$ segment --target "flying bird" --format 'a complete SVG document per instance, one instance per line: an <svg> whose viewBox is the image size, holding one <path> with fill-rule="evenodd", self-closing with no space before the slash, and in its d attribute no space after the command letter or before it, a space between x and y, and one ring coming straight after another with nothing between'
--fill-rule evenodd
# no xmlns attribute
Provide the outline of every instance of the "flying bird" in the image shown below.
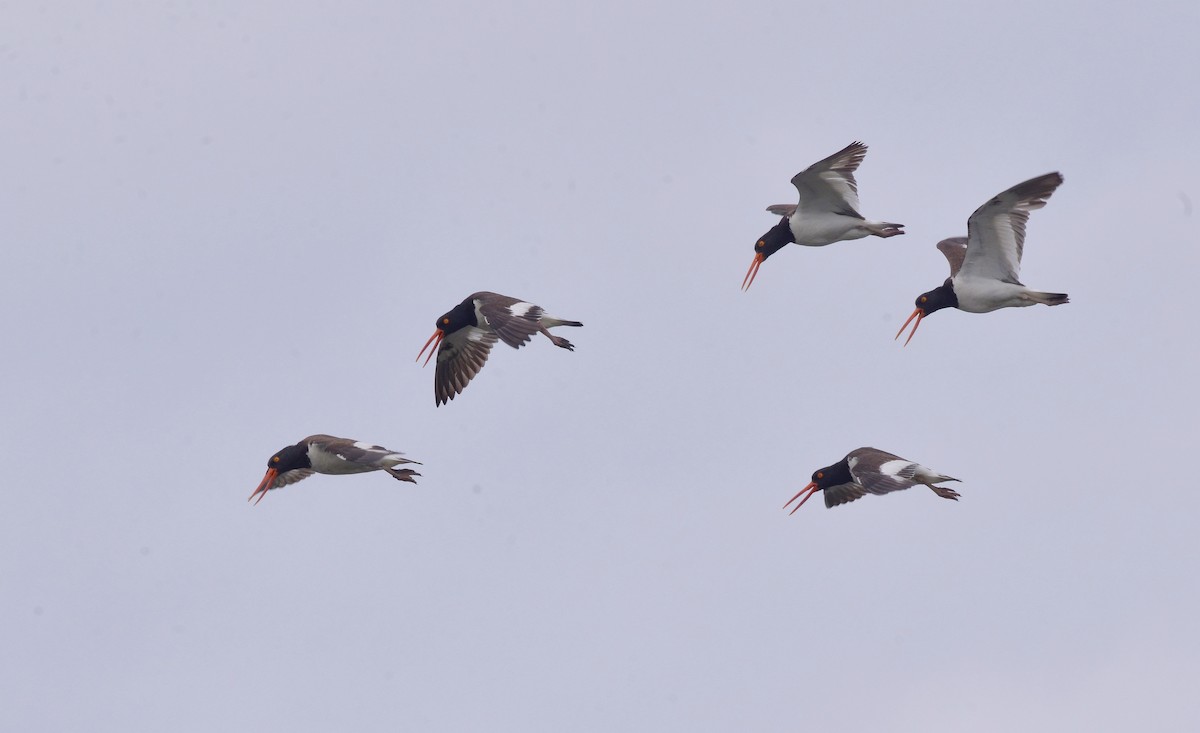
<svg viewBox="0 0 1200 733"><path fill-rule="evenodd" d="M885 238L902 234L902 224L866 220L860 212L857 184L854 173L865 157L867 146L860 142L854 142L842 150L795 175L791 180L799 192L798 204L778 204L767 207L767 211L782 216L781 220L756 242L754 259L744 279L742 289L746 290L752 284L763 261L791 242L805 246L824 246L837 241L857 239L871 235Z"/></svg>
<svg viewBox="0 0 1200 733"><path fill-rule="evenodd" d="M421 464L403 457L401 453L379 446L344 438L321 434L308 437L296 444L281 449L268 460L268 469L262 481L250 496L249 501L257 498L255 504L262 500L268 490L277 489L304 479L316 473L339 475L382 470L399 480L416 483L414 476L421 475L410 469L399 469L394 466L405 464Z"/></svg>
<svg viewBox="0 0 1200 733"><path fill-rule="evenodd" d="M558 326L581 327L583 323L555 318L546 314L541 307L515 298L490 292L476 292L436 320L436 329L418 355L417 360L433 345L424 365L437 353L434 383L435 399L438 406L446 403L460 393L483 367L494 344L500 339L513 348L524 346L539 331L558 347L573 351L574 347L567 339L550 334L547 329Z"/></svg>
<svg viewBox="0 0 1200 733"><path fill-rule="evenodd" d="M824 491L825 504L829 508L856 500L867 494L883 494L906 489L915 485L926 485L940 497L957 500L960 494L948 488L934 485L934 483L959 480L935 472L919 464L878 449L864 447L852 451L840 461L814 472L810 483L784 505L785 509L800 497L804 497L790 513L794 514L816 491Z"/></svg>
<svg viewBox="0 0 1200 733"><path fill-rule="evenodd" d="M1064 180L1060 173L1052 172L1021 183L1001 193L978 208L968 219L968 236L944 239L936 245L950 263L951 276L940 286L917 297L915 309L896 335L897 340L914 318L916 322L904 345L911 341L923 317L949 306L973 313L984 313L1007 307L1024 307L1039 303L1052 306L1069 302L1067 294L1031 291L1018 280L1027 222L1031 211L1045 206L1049 197Z"/></svg>

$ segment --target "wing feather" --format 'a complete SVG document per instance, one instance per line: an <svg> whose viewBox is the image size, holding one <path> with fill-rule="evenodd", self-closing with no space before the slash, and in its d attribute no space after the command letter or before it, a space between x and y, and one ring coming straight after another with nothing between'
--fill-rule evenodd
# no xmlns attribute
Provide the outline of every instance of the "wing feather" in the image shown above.
<svg viewBox="0 0 1200 733"><path fill-rule="evenodd" d="M864 447L851 452L847 457L850 472L855 481L861 485L866 492L879 495L906 489L919 482L913 480L918 464L885 451L868 447Z"/></svg>
<svg viewBox="0 0 1200 733"><path fill-rule="evenodd" d="M481 293L476 295L479 299L479 309L487 321L487 325L507 344L515 348L519 348L528 342L538 331L539 320L545 312L541 307L518 299L493 293Z"/></svg>
<svg viewBox="0 0 1200 733"><path fill-rule="evenodd" d="M435 398L438 405L446 403L464 390L467 385L483 367L490 353L491 348L498 340L496 333L476 326L468 326L452 333L444 338L439 348L435 373Z"/></svg>
<svg viewBox="0 0 1200 733"><path fill-rule="evenodd" d="M954 237L942 240L937 244L937 248L941 251L946 258L949 264L951 272L950 277L953 278L961 268L967 251L968 241L968 237Z"/></svg>
<svg viewBox="0 0 1200 733"><path fill-rule="evenodd" d="M305 442L312 443L325 452L351 464L371 468L389 468L396 465L416 462L403 457L402 453L380 446L360 441L320 434L308 437Z"/></svg>
<svg viewBox="0 0 1200 733"><path fill-rule="evenodd" d="M918 483L911 478L913 474L909 472L906 476L902 474L891 475L883 473L866 473L856 474L855 477L867 492L879 495L907 489Z"/></svg>
<svg viewBox="0 0 1200 733"><path fill-rule="evenodd" d="M1031 211L1044 207L1048 199L1063 181L1061 173L1052 172L1021 183L1001 193L978 208L968 220L968 247L960 272L963 277L992 279L1019 285L1019 274L1027 222Z"/></svg>
<svg viewBox="0 0 1200 733"><path fill-rule="evenodd" d="M826 507L829 508L854 501L863 497L866 493L860 485L851 482L830 487L823 490L825 503Z"/></svg>
<svg viewBox="0 0 1200 733"><path fill-rule="evenodd" d="M834 213L861 218L857 184L854 173L865 157L867 146L856 141L840 151L812 165L790 179L799 192L798 210L801 216Z"/></svg>
<svg viewBox="0 0 1200 733"><path fill-rule="evenodd" d="M270 488L277 489L287 485L292 484L307 478L316 472L311 469L294 469L277 475Z"/></svg>

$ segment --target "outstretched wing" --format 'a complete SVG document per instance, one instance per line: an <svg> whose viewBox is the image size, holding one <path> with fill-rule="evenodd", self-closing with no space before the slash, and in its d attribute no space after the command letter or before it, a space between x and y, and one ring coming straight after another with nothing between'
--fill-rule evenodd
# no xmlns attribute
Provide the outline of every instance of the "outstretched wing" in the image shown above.
<svg viewBox="0 0 1200 733"><path fill-rule="evenodd" d="M861 218L857 184L854 173L865 157L868 147L860 142L854 142L839 152L812 165L791 179L799 193L798 209L801 217L832 213Z"/></svg>
<svg viewBox="0 0 1200 733"><path fill-rule="evenodd" d="M538 330L538 322L544 312L542 307L507 296L483 292L474 296L479 304L479 309L487 321L487 325L507 344L515 348L519 348L528 342Z"/></svg>
<svg viewBox="0 0 1200 733"><path fill-rule="evenodd" d="M272 483L270 489L277 489L287 485L295 483L309 477L316 472L311 469L295 469L278 474Z"/></svg>
<svg viewBox="0 0 1200 733"><path fill-rule="evenodd" d="M968 246L966 256L960 271L964 277L992 279L1019 285L1019 272L1023 249L1026 225L1031 211L1044 207L1049 197L1063 181L1061 173L1053 172L1023 182L1001 193L977 209L968 220Z"/></svg>
<svg viewBox="0 0 1200 733"><path fill-rule="evenodd" d="M860 448L850 453L847 457L851 474L867 493L884 494L908 488L918 483L914 477L921 465L887 452L872 448Z"/></svg>
<svg viewBox="0 0 1200 733"><path fill-rule="evenodd" d="M830 487L823 490L824 498L826 507L829 508L854 501L864 496L866 493L862 487L855 483L851 482Z"/></svg>
<svg viewBox="0 0 1200 733"><path fill-rule="evenodd" d="M469 326L460 329L443 338L439 347L434 380L436 404L442 405L464 390L467 385L483 367L493 345L499 340L495 332L475 326Z"/></svg>
<svg viewBox="0 0 1200 733"><path fill-rule="evenodd" d="M966 254L968 241L968 237L955 237L945 239L938 243L937 247L943 254L949 263L951 272L950 277L953 278L961 268Z"/></svg>
<svg viewBox="0 0 1200 733"><path fill-rule="evenodd" d="M404 457L402 453L381 446L359 441L320 434L309 437L305 440L324 452L350 464L368 469L390 468L398 464L418 463Z"/></svg>

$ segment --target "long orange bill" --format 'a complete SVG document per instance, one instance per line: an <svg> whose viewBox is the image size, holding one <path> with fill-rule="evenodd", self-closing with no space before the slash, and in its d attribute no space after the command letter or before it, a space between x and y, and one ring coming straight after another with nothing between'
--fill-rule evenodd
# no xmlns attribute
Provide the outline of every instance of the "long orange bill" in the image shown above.
<svg viewBox="0 0 1200 733"><path fill-rule="evenodd" d="M803 489L784 505L785 510L792 502L795 501L807 492L809 493L804 497L789 514L789 516L794 513L813 495L820 489L815 482L811 482L803 488Z"/></svg>
<svg viewBox="0 0 1200 733"><path fill-rule="evenodd" d="M430 352L428 357L423 365L423 367L427 365L429 360L433 357L436 352L441 341L445 334L442 329L437 329L423 347L415 360L420 361L420 356L424 354L425 350L430 347L430 344L433 344L433 348Z"/></svg>
<svg viewBox="0 0 1200 733"><path fill-rule="evenodd" d="M744 279L742 289L743 291L747 290L754 280L756 276L761 263L765 260L765 256L761 253L756 253L755 257Z"/></svg>
<svg viewBox="0 0 1200 733"><path fill-rule="evenodd" d="M266 493L272 486L278 474L277 470L273 468L269 468L262 481L248 499L248 501L253 500L257 495L258 499L254 503L256 504L262 500Z"/></svg>
<svg viewBox="0 0 1200 733"><path fill-rule="evenodd" d="M912 331L906 340L904 346L907 346L915 334L924 315L923 309L917 307L914 311L904 323L894 339L898 339L910 323L915 317L916 321L913 327Z"/></svg>

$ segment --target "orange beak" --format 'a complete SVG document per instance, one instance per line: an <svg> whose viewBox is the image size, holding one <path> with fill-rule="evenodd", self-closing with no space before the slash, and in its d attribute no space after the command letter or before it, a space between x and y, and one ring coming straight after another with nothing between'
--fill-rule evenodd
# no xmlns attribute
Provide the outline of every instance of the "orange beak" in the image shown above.
<svg viewBox="0 0 1200 733"><path fill-rule="evenodd" d="M761 263L765 260L765 256L760 252L755 254L755 256L743 282L742 291L746 291L753 282L756 276Z"/></svg>
<svg viewBox="0 0 1200 733"><path fill-rule="evenodd" d="M422 348L416 360L420 361L420 356L424 354L425 350L432 344L434 349L430 350L429 356L423 366L427 365L429 360L432 359L446 333L441 329L437 329Z"/></svg>
<svg viewBox="0 0 1200 733"><path fill-rule="evenodd" d="M907 346L915 334L920 323L924 316L924 311L918 307L912 313L898 332L894 340L902 334L909 324L915 318L916 322L904 345Z"/></svg>
<svg viewBox="0 0 1200 733"><path fill-rule="evenodd" d="M811 482L784 505L785 510L793 501L795 501L807 492L807 494L788 515L793 514L813 495L820 489L815 482Z"/></svg>
<svg viewBox="0 0 1200 733"><path fill-rule="evenodd" d="M265 495L267 491L271 488L278 473L277 469L269 468L262 481L250 496L247 501L253 500L257 495L258 499L254 502L256 506Z"/></svg>

